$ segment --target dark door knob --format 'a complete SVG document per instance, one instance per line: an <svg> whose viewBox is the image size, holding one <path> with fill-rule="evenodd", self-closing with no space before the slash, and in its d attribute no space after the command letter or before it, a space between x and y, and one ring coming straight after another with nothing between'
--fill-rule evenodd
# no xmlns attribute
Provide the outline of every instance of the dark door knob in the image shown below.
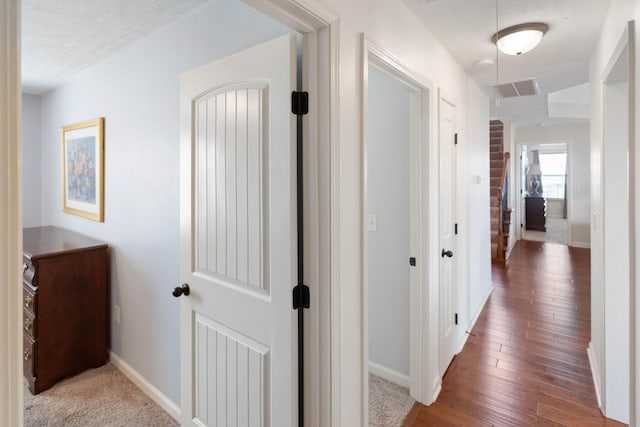
<svg viewBox="0 0 640 427"><path fill-rule="evenodd" d="M443 249L442 250L441 256L444 257L446 257L445 256L450 258L453 257L453 252L451 250L447 250Z"/></svg>
<svg viewBox="0 0 640 427"><path fill-rule="evenodd" d="M189 285L185 283L178 287L175 287L172 293L173 297L179 297L183 295L188 296L190 292L190 290Z"/></svg>

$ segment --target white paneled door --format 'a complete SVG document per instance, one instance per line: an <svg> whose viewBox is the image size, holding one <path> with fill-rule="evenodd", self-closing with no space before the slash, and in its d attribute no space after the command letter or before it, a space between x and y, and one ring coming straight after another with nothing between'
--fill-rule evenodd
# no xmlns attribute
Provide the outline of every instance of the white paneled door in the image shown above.
<svg viewBox="0 0 640 427"><path fill-rule="evenodd" d="M296 283L295 146L294 117L291 113L290 98L295 86L295 37L287 35L224 58L184 74L181 79L181 280L190 287L188 294L181 297L181 409L183 426L263 426L292 427L297 416L296 335L292 305L292 286Z"/></svg>
<svg viewBox="0 0 640 427"><path fill-rule="evenodd" d="M439 103L439 199L439 220L441 252L440 257L439 310L439 374L443 376L456 352L455 313L456 284L455 279L455 204L456 184L455 180L456 172L455 136L456 128L456 106L441 95Z"/></svg>

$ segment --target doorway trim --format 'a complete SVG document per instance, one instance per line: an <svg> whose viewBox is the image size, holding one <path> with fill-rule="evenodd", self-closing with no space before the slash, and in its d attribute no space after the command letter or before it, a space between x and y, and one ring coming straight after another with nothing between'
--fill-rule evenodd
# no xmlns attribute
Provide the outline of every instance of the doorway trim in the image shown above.
<svg viewBox="0 0 640 427"><path fill-rule="evenodd" d="M0 417L0 425L22 426L23 422L22 336L22 290L20 285L22 273L20 269L22 252L22 161L20 57L20 0L8 0L0 4L1 39L6 42L0 45L0 73L3 77L0 92L0 169L7 172L0 177L0 265L0 348Z"/></svg>
<svg viewBox="0 0 640 427"><path fill-rule="evenodd" d="M411 239L410 254L416 258L416 266L410 277L410 388L413 398L425 404L432 404L440 391L440 379L437 372L437 353L433 351L437 346L437 299L438 265L430 255L437 251L437 239L429 239L428 236L437 236L437 217L430 214L430 207L437 206L437 174L437 148L432 143L434 130L429 120L432 116L434 99L434 87L432 83L417 73L392 54L368 38L365 34L361 34L362 58L362 121L361 125L362 139L361 157L362 167L361 233L362 237L361 245L363 253L361 272L363 279L361 292L362 296L362 323L363 339L361 345L362 362L363 420L368 420L368 312L367 249L367 165L366 161L367 143L368 68L370 64L400 82L410 91L410 152L417 154L410 159L412 171L411 181L415 183L410 190L410 228L417 231L417 237Z"/></svg>
<svg viewBox="0 0 640 427"><path fill-rule="evenodd" d="M598 253L598 261L600 265L600 280L603 291L601 314L600 337L603 348L600 363L591 360L595 355L592 343L589 344L589 352L599 405L607 417L606 370L606 318L605 303L607 295L605 285L606 266L604 260L606 229L606 220L604 203L605 179L605 148L607 133L607 86L611 83L615 83L615 74L619 62L626 53L627 66L625 70L627 74L626 87L627 114L626 145L628 152L627 192L625 196L629 199L628 210L628 226L629 244L628 248L629 316L629 425L636 425L640 413L640 380L637 376L640 353L639 342L636 338L636 333L640 328L640 317L636 313L640 296L635 287L637 276L637 225L638 201L635 196L640 187L635 184L638 176L634 169L637 165L635 143L635 118L636 114L635 103L636 96L635 89L636 68L635 63L635 21L631 20L627 22L620 38L601 75L602 105L601 117L602 123L600 149L600 206L597 214L601 219L595 223L600 225L601 235ZM602 368L602 372L597 371Z"/></svg>
<svg viewBox="0 0 640 427"><path fill-rule="evenodd" d="M525 197L524 196L523 167L522 150L523 146L529 147L552 146L564 145L566 156L566 163L565 184L566 192L565 196L566 206L566 216L567 224L566 245L571 247L586 248L590 246L580 242L574 242L572 229L573 209L574 202L573 197L573 166L575 146L575 141L568 139L556 139L544 141L533 140L515 141L515 150L516 154L513 159L515 162L515 183L516 187L514 196L516 240L526 240L526 218L524 206Z"/></svg>

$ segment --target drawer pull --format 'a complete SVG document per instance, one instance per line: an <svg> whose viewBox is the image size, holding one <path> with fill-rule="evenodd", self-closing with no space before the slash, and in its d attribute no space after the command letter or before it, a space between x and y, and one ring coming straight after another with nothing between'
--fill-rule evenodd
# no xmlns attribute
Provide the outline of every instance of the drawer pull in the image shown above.
<svg viewBox="0 0 640 427"><path fill-rule="evenodd" d="M33 298L31 295L27 295L24 300L24 306L27 308L31 308L33 303Z"/></svg>
<svg viewBox="0 0 640 427"><path fill-rule="evenodd" d="M30 331L33 325L33 320L29 318L26 318L24 321L24 328L29 331Z"/></svg>
<svg viewBox="0 0 640 427"><path fill-rule="evenodd" d="M22 268L24 274L28 269L28 265L25 261L25 263L23 263Z"/></svg>
<svg viewBox="0 0 640 427"><path fill-rule="evenodd" d="M31 350L29 349L25 349L23 352L23 356L25 361L27 361L31 359L32 355Z"/></svg>

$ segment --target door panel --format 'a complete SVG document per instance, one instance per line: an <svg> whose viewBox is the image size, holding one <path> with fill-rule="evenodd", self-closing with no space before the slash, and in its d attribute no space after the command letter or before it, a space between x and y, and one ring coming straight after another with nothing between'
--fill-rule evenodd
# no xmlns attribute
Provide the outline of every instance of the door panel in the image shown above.
<svg viewBox="0 0 640 427"><path fill-rule="evenodd" d="M456 352L455 315L455 261L456 257L455 236L455 203L456 185L455 181L456 171L455 137L456 127L456 106L441 96L439 103L439 143L440 175L439 186L440 242L442 251L453 251L453 257L442 255L440 261L439 312L439 342L440 346L439 373L444 374Z"/></svg>
<svg viewBox="0 0 640 427"><path fill-rule="evenodd" d="M296 279L295 140L293 116L290 111L290 96L295 87L295 39L288 35L219 60L184 74L181 81L181 281L190 285L190 294L181 298L182 426L291 426L297 415L296 368L296 336L291 291Z"/></svg>
<svg viewBox="0 0 640 427"><path fill-rule="evenodd" d="M265 253L263 244L267 239L263 218L267 213L260 202L265 198L264 184L268 179L268 166L264 158L263 117L266 86L261 81L253 84L232 85L213 92L196 101L196 157L198 161L195 173L197 178L195 207L196 215L196 272L213 275L253 289L267 290L268 278L264 277L263 269Z"/></svg>
<svg viewBox="0 0 640 427"><path fill-rule="evenodd" d="M196 382L193 387L197 390L195 405L195 418L205 425L264 426L265 386L267 384L266 367L267 348L247 337L230 330L206 317L196 314L196 344L194 364Z"/></svg>

